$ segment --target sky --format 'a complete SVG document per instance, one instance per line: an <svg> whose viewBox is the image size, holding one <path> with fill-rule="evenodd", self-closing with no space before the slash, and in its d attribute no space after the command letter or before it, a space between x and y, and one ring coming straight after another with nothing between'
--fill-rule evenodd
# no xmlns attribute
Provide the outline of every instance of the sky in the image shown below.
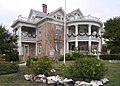
<svg viewBox="0 0 120 86"><path fill-rule="evenodd" d="M42 11L42 3L47 4L47 9L48 13L49 13L59 8L60 7L62 7L64 11L65 7L65 0L0 0L0 24L4 25L9 31L12 31L12 28L10 26L12 25L13 21L17 19L19 15L22 15L24 17L28 17L30 10L30 9L39 10L37 11ZM86 16L90 14L90 15L95 17L100 18L101 21L104 22L109 19L112 18L120 16L120 0L66 0L66 12L68 13L78 8L80 9L84 16Z"/></svg>

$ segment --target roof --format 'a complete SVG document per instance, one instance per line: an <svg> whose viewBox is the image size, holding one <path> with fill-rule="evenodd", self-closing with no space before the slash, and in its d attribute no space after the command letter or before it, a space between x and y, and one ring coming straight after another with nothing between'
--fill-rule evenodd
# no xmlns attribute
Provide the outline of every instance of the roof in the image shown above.
<svg viewBox="0 0 120 86"><path fill-rule="evenodd" d="M76 14L74 13L79 13L79 14L83 19L84 16L80 9L79 8L73 11L66 15L69 15L67 16L74 15Z"/></svg>
<svg viewBox="0 0 120 86"><path fill-rule="evenodd" d="M47 16L47 13L41 12L33 9L32 8L30 13L33 13L31 12L35 13L36 16L34 17L43 17ZM29 17L31 16L30 14Z"/></svg>
<svg viewBox="0 0 120 86"><path fill-rule="evenodd" d="M62 7L60 7L54 11L48 14L50 15L47 16L50 16L57 12L57 11L61 11L64 15L64 9L63 11Z"/></svg>

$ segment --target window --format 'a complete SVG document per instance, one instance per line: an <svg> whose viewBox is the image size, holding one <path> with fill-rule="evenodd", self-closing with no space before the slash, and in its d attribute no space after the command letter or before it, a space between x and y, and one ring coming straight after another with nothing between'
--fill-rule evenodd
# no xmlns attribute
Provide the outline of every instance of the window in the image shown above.
<svg viewBox="0 0 120 86"><path fill-rule="evenodd" d="M41 33L41 28L39 28L38 31L38 35L40 38L42 31Z"/></svg>
<svg viewBox="0 0 120 86"><path fill-rule="evenodd" d="M39 36L41 36L41 31L39 31Z"/></svg>
<svg viewBox="0 0 120 86"><path fill-rule="evenodd" d="M88 33L88 25L79 25L79 30L78 28L79 33Z"/></svg>
<svg viewBox="0 0 120 86"><path fill-rule="evenodd" d="M56 27L56 35L61 34L62 26L57 24Z"/></svg>
<svg viewBox="0 0 120 86"><path fill-rule="evenodd" d="M56 18L55 14L54 17L55 18Z"/></svg>
<svg viewBox="0 0 120 86"><path fill-rule="evenodd" d="M59 19L61 19L61 15L57 15L57 19L61 20Z"/></svg>
<svg viewBox="0 0 120 86"><path fill-rule="evenodd" d="M75 42L69 42L69 50L73 50L71 51L75 50Z"/></svg>
<svg viewBox="0 0 120 86"><path fill-rule="evenodd" d="M42 44L40 42L38 45L38 53L41 53L42 48Z"/></svg>
<svg viewBox="0 0 120 86"><path fill-rule="evenodd" d="M75 15L75 19L79 19L79 14L76 13Z"/></svg>
<svg viewBox="0 0 120 86"><path fill-rule="evenodd" d="M92 25L91 29L91 33L94 34L94 32L97 32L98 35L99 27L98 26Z"/></svg>
<svg viewBox="0 0 120 86"><path fill-rule="evenodd" d="M75 34L75 26L70 26L69 29L69 34Z"/></svg>

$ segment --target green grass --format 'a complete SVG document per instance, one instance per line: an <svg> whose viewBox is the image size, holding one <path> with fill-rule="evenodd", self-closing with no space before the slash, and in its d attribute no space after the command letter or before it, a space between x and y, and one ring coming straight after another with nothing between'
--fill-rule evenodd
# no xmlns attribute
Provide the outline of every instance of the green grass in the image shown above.
<svg viewBox="0 0 120 86"><path fill-rule="evenodd" d="M17 73L12 74L0 75L0 86L49 86L47 84L37 83L29 81L26 81L24 78L24 74L30 74L30 72L26 66L24 67L20 67L20 71ZM104 86L120 86L120 61L115 62L117 63L113 62L111 63L107 61L103 61L106 65L108 68L108 72L107 72L105 77L109 79L111 81ZM62 62L59 63L54 65L54 67L59 67L61 63L64 63ZM67 60L66 65L67 65L71 64L73 61L72 62L68 61Z"/></svg>
<svg viewBox="0 0 120 86"><path fill-rule="evenodd" d="M0 86L48 86L45 84L32 82L30 81L26 81L24 78L24 74L29 74L30 73L28 69L27 68L27 67L22 66L21 68L20 66L20 71L17 73L12 74L0 75Z"/></svg>
<svg viewBox="0 0 120 86"><path fill-rule="evenodd" d="M120 86L120 61L113 62L111 63L107 61L105 61L105 65L106 64L108 68L108 73L107 71L106 77L111 81L104 86Z"/></svg>

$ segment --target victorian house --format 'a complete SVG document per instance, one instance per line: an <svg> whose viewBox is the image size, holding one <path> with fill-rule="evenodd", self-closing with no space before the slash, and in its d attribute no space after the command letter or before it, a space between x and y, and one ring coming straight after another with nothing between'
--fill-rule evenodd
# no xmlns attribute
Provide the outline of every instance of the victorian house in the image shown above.
<svg viewBox="0 0 120 86"><path fill-rule="evenodd" d="M56 53L63 54L64 38L64 32L65 30L66 35L65 38L66 36L65 45L66 43L65 49L66 53L72 52L76 50L76 49L80 52L84 54L90 54L90 55L94 54L93 50L95 49L99 52L101 52L101 36L102 38L101 33L103 29L103 23L98 18L90 16L91 15L85 16L84 16L80 10L81 9L77 9L68 14L66 14L66 28L64 29L64 16L65 12L64 11L61 7L50 13L47 13L47 6L48 5L44 4L41 6L43 7L43 11L38 11L31 9L29 14L28 18L25 18L20 15L19 15L17 20L15 20L11 26L13 29L14 34L18 39L17 43L18 47L19 56L22 61L25 61L29 59L30 58L37 56L49 56L50 58L54 57L54 56Z"/></svg>

